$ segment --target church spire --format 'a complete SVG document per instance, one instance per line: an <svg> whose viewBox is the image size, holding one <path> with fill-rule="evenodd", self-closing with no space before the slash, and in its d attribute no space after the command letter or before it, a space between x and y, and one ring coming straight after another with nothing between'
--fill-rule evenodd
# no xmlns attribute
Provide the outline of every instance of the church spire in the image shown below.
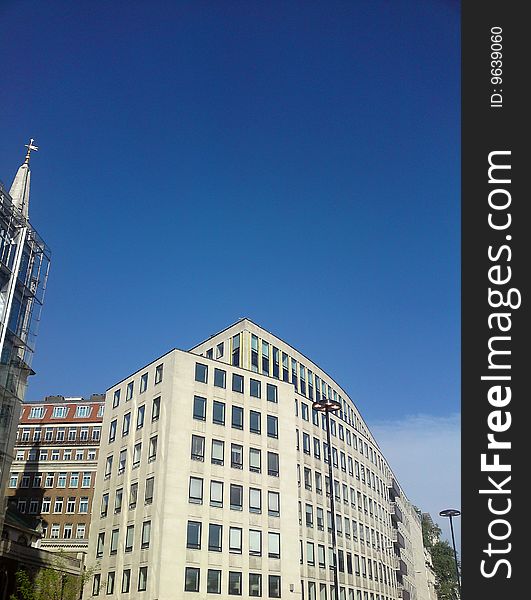
<svg viewBox="0 0 531 600"><path fill-rule="evenodd" d="M37 151L38 147L34 145L34 139L31 139L29 144L24 145L27 147L27 151L24 163L20 166L14 179L10 191L10 195L13 201L13 205L19 209L24 217L29 218L29 214L28 210L29 206L30 182L31 175L29 167L30 157L32 151Z"/></svg>

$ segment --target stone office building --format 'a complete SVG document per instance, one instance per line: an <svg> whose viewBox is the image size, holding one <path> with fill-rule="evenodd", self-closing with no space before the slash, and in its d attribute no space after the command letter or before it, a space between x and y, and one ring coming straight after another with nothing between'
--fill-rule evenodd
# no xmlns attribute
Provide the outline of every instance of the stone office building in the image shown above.
<svg viewBox="0 0 531 600"><path fill-rule="evenodd" d="M48 396L43 402L24 404L18 427L15 449L15 459L11 467L7 491L8 501L15 503L19 513L42 517L43 537L39 546L51 550L61 550L74 553L85 552L87 548L94 487L95 482L104 405L104 395L94 395L87 399L76 397Z"/></svg>
<svg viewBox="0 0 531 600"><path fill-rule="evenodd" d="M297 349L245 318L188 351L173 350L115 384L107 391L87 564L96 570L86 596L161 600L237 596L248 598L303 598L307 600L333 600L333 564L337 564L339 600L424 600L418 574L413 572L414 548L423 546L416 515L354 402L335 380ZM326 421L311 405L322 398L335 399L342 407L330 420L333 481L329 481ZM335 553L331 533L334 523L338 535ZM333 515L330 494L336 499Z"/></svg>

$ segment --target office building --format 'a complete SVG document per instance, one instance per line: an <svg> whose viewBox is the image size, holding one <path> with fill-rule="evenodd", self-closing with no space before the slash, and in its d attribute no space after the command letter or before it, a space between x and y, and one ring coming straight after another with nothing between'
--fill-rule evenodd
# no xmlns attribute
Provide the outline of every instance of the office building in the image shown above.
<svg viewBox="0 0 531 600"><path fill-rule="evenodd" d="M335 555L338 573L339 600L427 600L419 588L414 566L415 548L423 543L418 534L418 518L354 402L337 382L298 350L246 318L241 320L186 352L174 349L118 382L107 390L87 563L95 569L86 597L141 598L161 600L237 596L245 598L303 598L307 600L333 600ZM312 409L312 403L327 398L337 401L342 409L330 418L331 451L333 482L328 477L328 448L325 416ZM334 550L331 534L334 523L338 542ZM330 494L336 501L333 515Z"/></svg>

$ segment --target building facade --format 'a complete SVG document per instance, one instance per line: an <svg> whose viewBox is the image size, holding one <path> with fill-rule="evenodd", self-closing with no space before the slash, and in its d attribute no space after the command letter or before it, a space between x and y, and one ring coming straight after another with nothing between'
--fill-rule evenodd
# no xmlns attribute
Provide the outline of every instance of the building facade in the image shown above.
<svg viewBox="0 0 531 600"><path fill-rule="evenodd" d="M418 587L413 566L414 547L423 541L410 533L411 506L352 399L327 373L292 346L245 318L188 351L173 350L107 390L88 555L88 564L96 570L87 597L141 598L163 600L178 598L206 598L210 595L318 600L332 600L334 555L338 569L339 600L367 600L426 599ZM336 399L342 410L330 420L333 481L328 480L326 420L312 408L312 402L324 397ZM337 528L337 553L332 546L332 518ZM330 494L334 494L335 509L332 515Z"/></svg>
<svg viewBox="0 0 531 600"><path fill-rule="evenodd" d="M55 396L48 397L42 402L24 404L18 427L16 442L7 491L8 502L15 504L19 513L41 518L43 535L39 547L51 550L61 550L72 553L87 552L90 518L96 474L104 406L104 395L93 395L90 399Z"/></svg>
<svg viewBox="0 0 531 600"><path fill-rule="evenodd" d="M21 404L24 398L28 377L32 374L31 363L38 324L43 303L50 261L50 251L29 221L30 170L29 165L31 151L36 149L31 139L25 161L18 170L9 192L0 184L0 532L2 528L6 505L4 499L10 467L13 457L13 449Z"/></svg>

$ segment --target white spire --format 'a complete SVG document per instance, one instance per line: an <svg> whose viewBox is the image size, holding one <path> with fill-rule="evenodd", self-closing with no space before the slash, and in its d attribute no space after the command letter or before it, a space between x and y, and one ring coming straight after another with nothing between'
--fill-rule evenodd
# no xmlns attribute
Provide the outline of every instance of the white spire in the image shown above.
<svg viewBox="0 0 531 600"><path fill-rule="evenodd" d="M13 201L13 205L19 209L24 217L29 218L29 214L28 210L29 206L30 182L31 175L29 167L30 155L32 151L37 151L38 147L33 144L34 139L31 139L28 145L24 145L28 148L24 163L20 166L14 179L10 191L10 195Z"/></svg>

